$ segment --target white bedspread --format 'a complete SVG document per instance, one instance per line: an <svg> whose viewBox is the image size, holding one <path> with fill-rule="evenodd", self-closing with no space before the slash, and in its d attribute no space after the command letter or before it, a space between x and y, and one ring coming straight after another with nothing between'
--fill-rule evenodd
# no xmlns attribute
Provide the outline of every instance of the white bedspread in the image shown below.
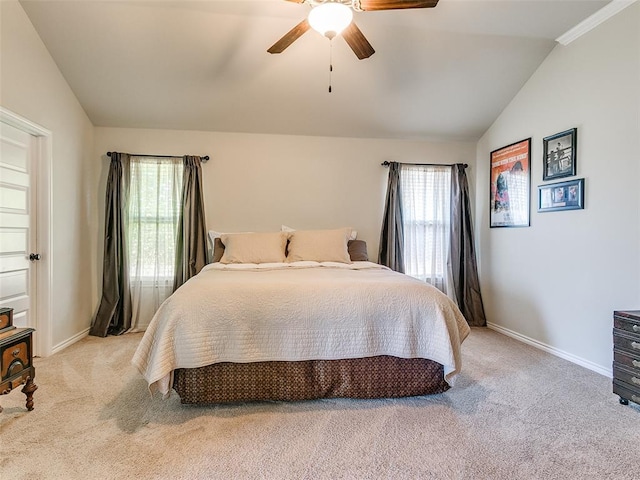
<svg viewBox="0 0 640 480"><path fill-rule="evenodd" d="M444 365L446 379L451 385L461 366L460 346L470 329L455 303L435 288L420 281L370 262L338 263L295 262L290 264L256 264L225 265L217 263L206 266L201 273L188 281L163 303L154 317L133 357L133 363L146 379L152 392L158 390L166 396L170 391L173 371L178 368L195 368L218 362L297 361L301 360L355 358L384 355L406 358L428 358Z"/></svg>

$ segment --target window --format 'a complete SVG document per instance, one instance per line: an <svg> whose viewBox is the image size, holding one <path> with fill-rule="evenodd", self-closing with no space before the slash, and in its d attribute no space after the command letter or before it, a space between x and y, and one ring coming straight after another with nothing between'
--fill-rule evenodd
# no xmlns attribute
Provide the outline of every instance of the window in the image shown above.
<svg viewBox="0 0 640 480"><path fill-rule="evenodd" d="M144 331L162 302L172 293L175 267L177 230L182 206L183 158L165 158L132 156L130 160L129 200L126 237L129 249L129 266L132 303L132 331Z"/></svg>
<svg viewBox="0 0 640 480"><path fill-rule="evenodd" d="M449 250L450 216L451 166L428 166L403 164L400 171L401 197L403 214L405 273L424 281L430 283L446 293L448 272L447 259Z"/></svg>
<svg viewBox="0 0 640 480"><path fill-rule="evenodd" d="M181 203L183 162L181 158L173 158L131 157L128 226L128 242L130 257L130 274L132 279L144 282L152 282L158 280L173 280L175 264L175 247L177 228L180 215Z"/></svg>

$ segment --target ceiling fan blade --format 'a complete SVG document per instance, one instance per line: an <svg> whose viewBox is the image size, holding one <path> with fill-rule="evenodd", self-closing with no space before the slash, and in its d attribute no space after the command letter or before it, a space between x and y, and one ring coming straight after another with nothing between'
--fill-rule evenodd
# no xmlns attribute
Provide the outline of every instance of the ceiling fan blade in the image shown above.
<svg viewBox="0 0 640 480"><path fill-rule="evenodd" d="M371 45L357 26L354 21L349 26L343 30L342 35L349 46L360 60L370 57L375 51Z"/></svg>
<svg viewBox="0 0 640 480"><path fill-rule="evenodd" d="M403 9L424 8L433 8L438 4L438 0L424 0L420 1L404 0L360 0L360 10L367 11Z"/></svg>
<svg viewBox="0 0 640 480"><path fill-rule="evenodd" d="M306 32L310 27L310 26L306 18L287 33L279 40L266 51L272 54L277 54L281 53L296 40Z"/></svg>

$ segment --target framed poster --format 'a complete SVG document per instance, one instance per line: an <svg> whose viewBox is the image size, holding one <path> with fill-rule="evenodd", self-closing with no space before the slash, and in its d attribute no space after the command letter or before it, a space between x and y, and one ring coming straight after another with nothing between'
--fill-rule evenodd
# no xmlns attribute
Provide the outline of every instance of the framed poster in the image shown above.
<svg viewBox="0 0 640 480"><path fill-rule="evenodd" d="M531 137L490 152L490 227L525 227L530 225L530 167Z"/></svg>
<svg viewBox="0 0 640 480"><path fill-rule="evenodd" d="M568 181L542 185L538 186L538 212L545 212L565 210L584 209L584 178L581 178Z"/></svg>
<svg viewBox="0 0 640 480"><path fill-rule="evenodd" d="M544 138L543 143L544 160L543 161L543 180L551 180L564 177L576 175L576 165L577 129L573 128Z"/></svg>

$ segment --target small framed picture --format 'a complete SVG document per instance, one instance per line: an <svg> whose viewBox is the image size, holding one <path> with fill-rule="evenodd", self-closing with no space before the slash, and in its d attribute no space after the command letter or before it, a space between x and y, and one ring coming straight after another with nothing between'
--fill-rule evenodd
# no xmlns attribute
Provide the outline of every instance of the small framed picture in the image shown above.
<svg viewBox="0 0 640 480"><path fill-rule="evenodd" d="M546 137L543 140L544 163L543 170L543 180L551 180L576 175L577 127L569 130Z"/></svg>
<svg viewBox="0 0 640 480"><path fill-rule="evenodd" d="M582 178L568 181L542 185L538 186L538 212L545 212L565 210L584 209L584 178Z"/></svg>

